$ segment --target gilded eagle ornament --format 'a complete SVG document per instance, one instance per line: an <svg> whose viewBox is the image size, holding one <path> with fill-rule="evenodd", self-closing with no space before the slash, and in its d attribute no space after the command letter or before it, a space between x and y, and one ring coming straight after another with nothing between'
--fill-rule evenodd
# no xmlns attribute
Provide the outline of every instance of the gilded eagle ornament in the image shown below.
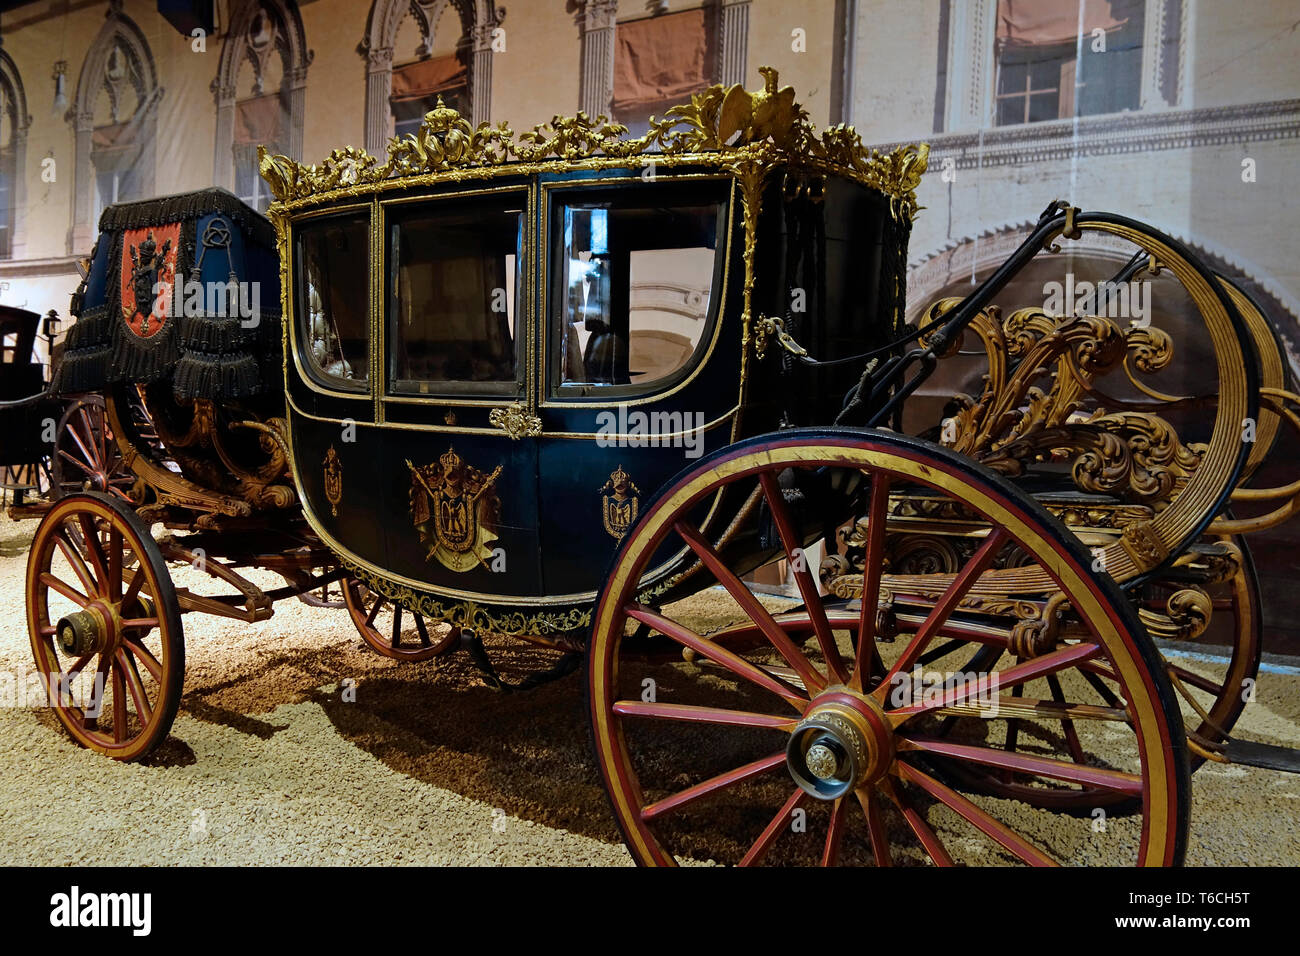
<svg viewBox="0 0 1300 956"><path fill-rule="evenodd" d="M638 516L640 491L620 464L600 490L602 496L602 520L605 530L617 541L621 541Z"/></svg>
<svg viewBox="0 0 1300 956"><path fill-rule="evenodd" d="M426 560L435 559L451 570L464 573L479 566L488 567L488 559L492 557L492 543L498 539L494 529L499 518L501 502L495 491L495 483L503 468L498 465L489 475L468 464L451 447L434 463L418 467L408 459L406 463L411 472L410 515L426 549Z"/></svg>

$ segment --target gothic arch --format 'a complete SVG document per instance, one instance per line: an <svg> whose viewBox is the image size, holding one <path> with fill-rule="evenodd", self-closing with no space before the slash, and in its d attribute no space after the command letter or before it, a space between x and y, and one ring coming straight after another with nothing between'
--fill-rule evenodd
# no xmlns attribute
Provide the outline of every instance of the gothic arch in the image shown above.
<svg viewBox="0 0 1300 956"><path fill-rule="evenodd" d="M88 254L96 236L93 215L94 178L96 171L93 137L96 101L103 91L108 93L115 121L121 95L128 83L136 96L137 106L130 117L123 118L124 128L120 137L136 147L130 163L140 195L152 195L154 188L155 132L157 107L163 93L150 47L142 31L123 11L121 0L114 0L82 64L73 105L67 116L75 131L75 181L71 228L68 241L68 254ZM115 62L119 73L110 76L110 62ZM116 61L115 54L120 55L125 62Z"/></svg>
<svg viewBox="0 0 1300 956"><path fill-rule="evenodd" d="M279 56L283 67L281 92L286 98L284 151L292 158L301 159L305 118L305 97L307 72L315 53L307 48L302 20L296 0L239 0L232 13L229 30L223 43L217 73L211 85L217 108L215 137L213 183L233 189L235 179L234 142L236 106L239 94L237 84L240 68L246 60L252 65L259 90L265 65L271 56ZM270 28L270 36L254 33L260 13Z"/></svg>
<svg viewBox="0 0 1300 956"><path fill-rule="evenodd" d="M387 134L392 86L393 55L399 26L408 12L415 16L425 39L424 50L431 45L431 31L448 5L454 8L460 18L462 46L470 55L468 65L471 111L471 122L475 125L489 120L491 95L492 34L505 17L505 8L494 6L491 0L372 0L364 36L357 50L366 60L365 149L371 154L382 159L387 150Z"/></svg>
<svg viewBox="0 0 1300 956"><path fill-rule="evenodd" d="M13 172L9 185L10 193L9 199L11 214L8 258L22 259L25 252L25 214L26 144L31 118L27 111L25 91L18 71L11 57L0 47L0 100L6 112L11 131L10 162Z"/></svg>

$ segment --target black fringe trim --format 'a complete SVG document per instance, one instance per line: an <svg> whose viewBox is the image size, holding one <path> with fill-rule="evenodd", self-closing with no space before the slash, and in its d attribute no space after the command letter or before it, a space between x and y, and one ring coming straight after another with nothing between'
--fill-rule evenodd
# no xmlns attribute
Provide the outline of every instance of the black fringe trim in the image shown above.
<svg viewBox="0 0 1300 956"><path fill-rule="evenodd" d="M238 356L213 355L191 352L185 354L176 364L172 377L173 392L179 398L217 398L230 399L252 396L262 391L262 375L257 362L249 352Z"/></svg>
<svg viewBox="0 0 1300 956"><path fill-rule="evenodd" d="M192 220L212 214L221 214L235 221L254 242L269 247L275 246L275 232L268 220L228 191L217 186L204 190L109 206L102 214L99 226L101 232L124 230L163 225L181 220Z"/></svg>
<svg viewBox="0 0 1300 956"><path fill-rule="evenodd" d="M166 378L180 357L176 344L176 324L169 320L158 333L146 339L135 336L123 320L115 326L114 332L112 377L114 382L128 381L138 383L148 383Z"/></svg>

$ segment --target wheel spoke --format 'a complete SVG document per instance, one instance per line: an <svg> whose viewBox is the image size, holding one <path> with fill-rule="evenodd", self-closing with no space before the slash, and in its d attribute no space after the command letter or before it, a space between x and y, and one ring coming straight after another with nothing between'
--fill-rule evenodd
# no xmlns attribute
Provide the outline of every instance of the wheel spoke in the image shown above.
<svg viewBox="0 0 1300 956"><path fill-rule="evenodd" d="M1217 695L1222 691L1222 684L1173 663L1167 661L1169 671L1183 682L1206 692Z"/></svg>
<svg viewBox="0 0 1300 956"><path fill-rule="evenodd" d="M998 526L991 530L975 553L961 569L939 599L913 638L873 695L883 701L896 674L910 671L931 640L985 570L991 565L1007 540L1006 531Z"/></svg>
<svg viewBox="0 0 1300 956"><path fill-rule="evenodd" d="M161 683L163 679L163 672L162 665L147 647L141 642L136 642L124 637L123 644L133 656L143 662L146 668L155 680Z"/></svg>
<svg viewBox="0 0 1300 956"><path fill-rule="evenodd" d="M855 795L863 809L867 823L875 862L878 867L892 866L892 860L887 833L884 823L877 795L873 788L857 788Z"/></svg>
<svg viewBox="0 0 1300 956"><path fill-rule="evenodd" d="M66 431L72 438L84 457L85 464L90 467L86 468L88 474L93 473L92 469L95 463L95 457L91 449L87 446L78 432L75 426L70 423ZM84 409L82 409L83 418L84 420Z"/></svg>
<svg viewBox="0 0 1300 956"><path fill-rule="evenodd" d="M122 586L123 556L122 552L123 540L121 532L115 527L111 527L109 532L107 546L108 550L107 587L107 596L110 601L117 601L121 599L123 590Z"/></svg>
<svg viewBox="0 0 1300 956"><path fill-rule="evenodd" d="M847 812L849 805L849 799L845 796L841 796L834 801L831 813L831 817L821 862L823 866L838 866L840 849L847 820Z"/></svg>
<svg viewBox="0 0 1300 956"><path fill-rule="evenodd" d="M396 649L402 646L401 636L402 606L395 602L392 629L391 646Z"/></svg>
<svg viewBox="0 0 1300 956"><path fill-rule="evenodd" d="M794 688L736 654L697 634L680 623L668 619L641 605L630 605L624 610L627 615L672 639L690 648L741 677L783 698L801 711L808 698Z"/></svg>
<svg viewBox="0 0 1300 956"><path fill-rule="evenodd" d="M60 529L55 536L56 545L63 554L77 576L88 593L92 593L95 589L94 583L84 559L67 534L65 529Z"/></svg>
<svg viewBox="0 0 1300 956"><path fill-rule="evenodd" d="M1055 862L1039 849L960 794L921 771L899 760L895 765L895 770L901 778L915 784L947 806L1023 861L1035 866L1056 866Z"/></svg>
<svg viewBox="0 0 1300 956"><path fill-rule="evenodd" d="M123 595L122 602L122 607L130 607L137 598L146 578L145 570L141 567L136 567L132 572L131 577L131 581Z"/></svg>
<svg viewBox="0 0 1300 956"><path fill-rule="evenodd" d="M759 837L740 862L739 866L753 866L761 863L774 840L787 825L791 814L807 795L802 789L796 788L788 800L772 819Z"/></svg>
<svg viewBox="0 0 1300 956"><path fill-rule="evenodd" d="M659 703L648 703L640 701L624 700L615 702L612 707L614 713L627 716L663 719L688 722L768 728L792 732L798 722L793 718L685 704Z"/></svg>
<svg viewBox="0 0 1300 956"><path fill-rule="evenodd" d="M884 560L884 543L886 530L889 494L889 481L882 475L872 475L871 494L867 516L868 526L864 556L859 628L853 673L850 682L852 689L861 691L867 684L879 658L876 648L876 619Z"/></svg>
<svg viewBox="0 0 1300 956"><path fill-rule="evenodd" d="M113 738L116 743L124 743L126 739L127 727L127 716L125 679L120 666L113 666L111 669L112 685L113 717Z"/></svg>
<svg viewBox="0 0 1300 956"><path fill-rule="evenodd" d="M102 584L107 582L107 564L98 535L98 531L91 516L85 513L79 513L77 517L82 531L87 561L93 566L98 581ZM103 591L102 586L96 589L97 593Z"/></svg>
<svg viewBox="0 0 1300 956"><path fill-rule="evenodd" d="M414 619L421 646L425 648L431 647L432 643L428 634L426 624L422 615L418 614L413 614Z"/></svg>
<svg viewBox="0 0 1300 956"><path fill-rule="evenodd" d="M760 479L766 499L806 610L811 620L817 640L830 674L836 682L843 683L847 678L822 601L819 589L808 568L801 541L797 535L783 494L776 479L771 472L762 472Z"/></svg>
<svg viewBox="0 0 1300 956"><path fill-rule="evenodd" d="M786 758L784 750L711 778L668 797L645 806L641 810L642 819L649 820L682 807L703 797L727 788L745 780L783 765Z"/></svg>
<svg viewBox="0 0 1300 956"><path fill-rule="evenodd" d="M993 748L954 743L937 738L923 737L909 737L899 739L898 750L924 751L984 765L1131 794L1140 794L1142 790L1142 779L1140 775Z"/></svg>
<svg viewBox="0 0 1300 956"><path fill-rule="evenodd" d="M40 583L54 590L83 608L90 604L90 598L82 594L49 572L42 572L38 579Z"/></svg>
<svg viewBox="0 0 1300 956"><path fill-rule="evenodd" d="M142 728L147 726L152 717L152 712L147 693L135 662L126 650L119 648L116 654L116 660L115 669L121 669L125 683L135 704L137 714Z"/></svg>
<svg viewBox="0 0 1300 956"><path fill-rule="evenodd" d="M820 691L827 683L766 609L746 586L727 566L705 538L694 528L684 522L678 522L675 527L678 533L707 568L727 590L751 619L758 625L769 641L803 680L806 687L813 692Z"/></svg>
<svg viewBox="0 0 1300 956"><path fill-rule="evenodd" d="M891 780L886 778L880 781L880 786L899 810L936 866L953 866L954 862L937 835L898 786Z"/></svg>
<svg viewBox="0 0 1300 956"><path fill-rule="evenodd" d="M1082 764L1085 758L1080 740L1072 719L1066 717L1061 720L1063 732L1072 758L1076 763ZM1058 677L1054 674L1048 676L1046 680L1054 702L1062 705L1065 701L1064 694ZM1024 685L1017 685L1016 690L1021 690Z"/></svg>
<svg viewBox="0 0 1300 956"><path fill-rule="evenodd" d="M374 622L383 605L387 602L378 593L374 594L375 601L368 613L365 622L367 627L373 627Z"/></svg>
<svg viewBox="0 0 1300 956"><path fill-rule="evenodd" d="M1074 666L1098 653L1099 649L1097 644L1083 643L1066 646L1042 656L1014 666L996 674L998 687L1009 687ZM895 726L918 714L964 703L971 695L980 692L979 682L968 682L947 690L938 701L913 704L894 710L888 711L886 715Z"/></svg>

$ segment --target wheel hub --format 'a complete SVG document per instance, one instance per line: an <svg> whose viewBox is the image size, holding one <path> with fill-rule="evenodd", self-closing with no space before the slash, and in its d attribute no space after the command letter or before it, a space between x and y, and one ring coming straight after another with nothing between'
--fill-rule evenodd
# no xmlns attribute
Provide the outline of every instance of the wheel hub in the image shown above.
<svg viewBox="0 0 1300 956"><path fill-rule="evenodd" d="M115 626L116 616L112 611L96 602L79 611L71 613L59 620L56 625L56 640L61 650L70 657L79 657L93 653L102 653L110 648L117 630Z"/></svg>
<svg viewBox="0 0 1300 956"><path fill-rule="evenodd" d="M893 732L878 703L872 698L845 690L834 690L814 700L791 736L787 748L787 766L796 783L808 794L823 800L834 800L883 776L892 762L894 755Z"/></svg>

